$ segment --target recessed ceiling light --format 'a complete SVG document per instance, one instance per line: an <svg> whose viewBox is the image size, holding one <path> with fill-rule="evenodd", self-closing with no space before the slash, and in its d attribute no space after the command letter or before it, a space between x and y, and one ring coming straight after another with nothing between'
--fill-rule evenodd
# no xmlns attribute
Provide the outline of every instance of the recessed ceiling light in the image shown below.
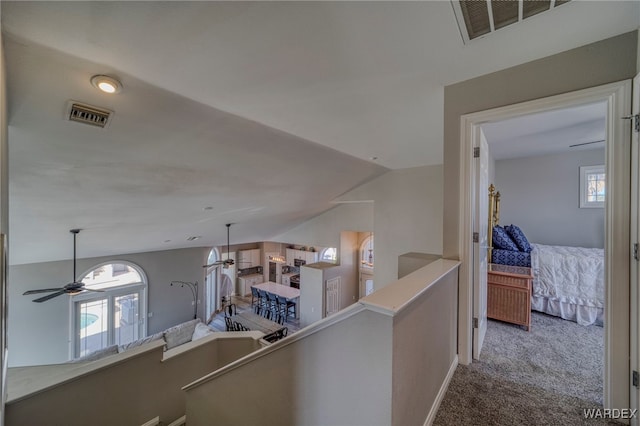
<svg viewBox="0 0 640 426"><path fill-rule="evenodd" d="M369 158L371 161L375 161L379 159L378 158L377 156L373 156Z"/></svg>
<svg viewBox="0 0 640 426"><path fill-rule="evenodd" d="M164 240L164 243L168 243L172 241L170 240Z"/></svg>
<svg viewBox="0 0 640 426"><path fill-rule="evenodd" d="M194 241L201 238L201 236L191 236L187 238L187 241Z"/></svg>
<svg viewBox="0 0 640 426"><path fill-rule="evenodd" d="M103 92L111 94L118 93L122 89L122 85L119 81L114 78L104 75L96 75L91 78L92 85Z"/></svg>
<svg viewBox="0 0 640 426"><path fill-rule="evenodd" d="M204 211L208 211L213 210L213 207L212 206L208 206L203 208Z"/></svg>

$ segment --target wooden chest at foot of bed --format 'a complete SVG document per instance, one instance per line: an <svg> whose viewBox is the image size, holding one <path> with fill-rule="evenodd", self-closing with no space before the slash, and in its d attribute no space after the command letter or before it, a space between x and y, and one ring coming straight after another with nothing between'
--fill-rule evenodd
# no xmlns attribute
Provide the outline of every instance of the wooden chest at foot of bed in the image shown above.
<svg viewBox="0 0 640 426"><path fill-rule="evenodd" d="M495 264L489 264L488 272L487 295L487 317L494 319L524 326L529 332L531 317L531 301L532 281L533 277L530 268Z"/></svg>

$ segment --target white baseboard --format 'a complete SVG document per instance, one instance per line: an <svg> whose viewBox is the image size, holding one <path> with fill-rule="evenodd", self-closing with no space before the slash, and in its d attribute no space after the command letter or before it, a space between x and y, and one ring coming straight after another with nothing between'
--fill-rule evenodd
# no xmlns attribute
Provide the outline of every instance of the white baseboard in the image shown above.
<svg viewBox="0 0 640 426"><path fill-rule="evenodd" d="M450 382L457 367L458 363L458 356L456 355L442 384L435 400L424 423L424 426L430 426L434 421L438 411L440 405L445 395L448 388Z"/></svg>

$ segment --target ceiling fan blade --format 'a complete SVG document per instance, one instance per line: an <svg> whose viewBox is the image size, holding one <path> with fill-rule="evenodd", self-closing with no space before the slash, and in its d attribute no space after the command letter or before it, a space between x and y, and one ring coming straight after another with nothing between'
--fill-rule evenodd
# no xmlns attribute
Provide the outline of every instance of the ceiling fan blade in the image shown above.
<svg viewBox="0 0 640 426"><path fill-rule="evenodd" d="M104 290L96 289L92 289L85 287L84 287L80 290L84 290L94 292L104 292Z"/></svg>
<svg viewBox="0 0 640 426"><path fill-rule="evenodd" d="M50 294L46 296L36 299L33 300L33 302L40 303L44 302L48 300L63 294L66 292L63 290L62 290L55 293Z"/></svg>
<svg viewBox="0 0 640 426"><path fill-rule="evenodd" d="M24 295L34 294L39 293L49 292L60 291L64 289L62 288L51 288L49 289L38 289L25 291L23 294Z"/></svg>

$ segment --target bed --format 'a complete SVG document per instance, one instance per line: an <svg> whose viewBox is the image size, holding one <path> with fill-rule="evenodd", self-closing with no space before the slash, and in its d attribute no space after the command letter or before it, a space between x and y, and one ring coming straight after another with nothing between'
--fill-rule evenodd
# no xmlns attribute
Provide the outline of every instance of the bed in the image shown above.
<svg viewBox="0 0 640 426"><path fill-rule="evenodd" d="M555 246L530 243L520 228L514 224L503 227L499 224L500 202L500 195L492 184L489 189L489 219L488 250L489 263L525 267L530 267L533 275L531 306L533 310L570 320L582 325L602 325L604 312L604 250L599 248L590 248L563 246Z"/></svg>

